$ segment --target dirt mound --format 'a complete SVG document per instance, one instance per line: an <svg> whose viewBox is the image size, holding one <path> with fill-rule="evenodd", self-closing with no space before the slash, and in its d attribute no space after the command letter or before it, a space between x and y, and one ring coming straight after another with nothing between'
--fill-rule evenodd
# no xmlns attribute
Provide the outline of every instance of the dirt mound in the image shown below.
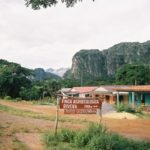
<svg viewBox="0 0 150 150"><path fill-rule="evenodd" d="M125 112L119 112L121 113L117 112L109 112L111 113L104 114L103 117L108 118L121 119L136 119L139 118L135 115Z"/></svg>

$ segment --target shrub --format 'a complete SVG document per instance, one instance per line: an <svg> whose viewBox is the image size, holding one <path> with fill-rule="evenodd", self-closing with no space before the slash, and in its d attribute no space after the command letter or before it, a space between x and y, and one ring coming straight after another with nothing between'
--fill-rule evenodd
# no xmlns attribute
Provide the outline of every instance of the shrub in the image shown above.
<svg viewBox="0 0 150 150"><path fill-rule="evenodd" d="M87 132L83 131L82 131L78 133L75 138L74 141L77 146L80 147L86 146L90 140L90 137L89 137Z"/></svg>
<svg viewBox="0 0 150 150"><path fill-rule="evenodd" d="M18 101L22 100L19 96L18 98L17 96L16 101Z"/></svg>
<svg viewBox="0 0 150 150"><path fill-rule="evenodd" d="M4 99L7 100L11 100L12 99L11 96L5 96Z"/></svg>
<svg viewBox="0 0 150 150"><path fill-rule="evenodd" d="M101 135L93 137L89 143L88 147L89 149L90 150L112 150L113 145L112 144L111 140L111 136L110 136L106 134L101 134Z"/></svg>
<svg viewBox="0 0 150 150"><path fill-rule="evenodd" d="M116 106L117 112L123 112L123 111L131 113L134 112L132 108L131 107L131 106L123 104L119 105L117 108Z"/></svg>
<svg viewBox="0 0 150 150"><path fill-rule="evenodd" d="M56 136L54 136L54 134L49 132L50 133L46 133L44 136L44 141L47 147L52 146L52 145L55 146L57 145L58 137Z"/></svg>
<svg viewBox="0 0 150 150"><path fill-rule="evenodd" d="M54 147L59 150L60 149L68 150L71 149L83 149L81 148L88 150L146 150L150 149L150 142L141 142L127 139L119 135L112 133L107 132L106 128L104 126L97 124L92 123L89 126L86 130L79 131L76 133L73 131L66 129L61 130L56 137L54 134L49 133L45 134L44 140L47 147Z"/></svg>
<svg viewBox="0 0 150 150"><path fill-rule="evenodd" d="M116 107L117 111L117 112L121 112L124 111L124 106L125 105L121 104L120 105Z"/></svg>
<svg viewBox="0 0 150 150"><path fill-rule="evenodd" d="M124 111L127 112L131 113L134 112L132 108L130 107L132 106L126 105L124 107Z"/></svg>
<svg viewBox="0 0 150 150"><path fill-rule="evenodd" d="M101 125L95 123L91 123L87 129L80 132L76 135L75 139L75 143L78 147L80 146L84 146L88 145L88 144L93 137L103 135L107 132L105 131L107 131L105 127Z"/></svg>
<svg viewBox="0 0 150 150"><path fill-rule="evenodd" d="M62 129L59 134L59 137L60 141L65 142L69 142L69 143L74 141L74 138L76 134L75 132L67 129Z"/></svg>

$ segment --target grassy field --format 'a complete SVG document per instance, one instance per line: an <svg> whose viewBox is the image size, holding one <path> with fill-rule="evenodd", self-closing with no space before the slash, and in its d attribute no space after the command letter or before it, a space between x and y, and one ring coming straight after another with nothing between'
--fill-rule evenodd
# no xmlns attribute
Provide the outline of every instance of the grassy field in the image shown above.
<svg viewBox="0 0 150 150"><path fill-rule="evenodd" d="M86 150L97 150L101 149L116 150L122 150L122 147L129 148L127 150L137 149L148 150L150 145L149 142L141 142L139 141L150 140L150 121L147 119L138 119L134 120L122 119L107 119L103 118L101 127L94 124L92 129L87 127L89 124L98 122L97 120L98 116L94 115L64 115L62 111L60 111L60 114L58 130L58 135L54 137L54 132L56 109L54 106L44 105L40 105L36 103L33 104L28 102L20 102L4 101L0 101L0 149L10 150L13 149L19 150L21 149L25 150L28 149L37 150L37 149L41 150L45 149L50 150L79 150L77 149ZM116 148L116 141L120 141L117 144L121 143L121 147ZM138 141L130 140L132 139L140 140ZM104 140L104 143L99 142ZM108 129L106 131L104 126ZM103 134L102 130L105 131Z"/></svg>
<svg viewBox="0 0 150 150"><path fill-rule="evenodd" d="M51 150L79 150L77 149L86 150L136 150L149 150L150 148L150 142L139 141L135 141L130 139L124 138L124 137L117 134L108 132L106 128L102 125L94 123L91 123L86 129L76 132L73 131L68 129L61 129L57 135L53 135L55 134L51 132L44 135L44 142L46 145L46 149Z"/></svg>

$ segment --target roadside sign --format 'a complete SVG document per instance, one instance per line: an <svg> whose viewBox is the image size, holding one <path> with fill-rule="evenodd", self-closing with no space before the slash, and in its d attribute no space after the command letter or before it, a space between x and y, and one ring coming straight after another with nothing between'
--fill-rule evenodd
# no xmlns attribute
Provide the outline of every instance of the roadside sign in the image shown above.
<svg viewBox="0 0 150 150"><path fill-rule="evenodd" d="M64 114L96 114L97 113L97 109L93 108L89 108L91 109L64 109Z"/></svg>
<svg viewBox="0 0 150 150"><path fill-rule="evenodd" d="M67 114L96 114L98 108L99 110L101 106L101 101L99 99L87 98L67 98L69 99L64 99L60 100L60 109L64 109L64 113Z"/></svg>

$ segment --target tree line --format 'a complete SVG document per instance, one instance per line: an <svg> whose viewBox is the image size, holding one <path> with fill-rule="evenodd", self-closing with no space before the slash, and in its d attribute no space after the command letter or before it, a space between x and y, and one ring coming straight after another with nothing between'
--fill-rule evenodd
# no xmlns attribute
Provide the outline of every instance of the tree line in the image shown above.
<svg viewBox="0 0 150 150"><path fill-rule="evenodd" d="M2 98L6 98L4 97L9 96L12 98L17 98L27 100L35 100L42 99L45 97L55 98L59 89L64 88L71 88L75 86L81 86L81 81L73 78L74 77L66 77L55 79L57 78L49 78L41 80L35 80L33 72L33 70L26 68L22 67L20 64L9 62L5 60L0 60L0 97ZM127 85L136 85L134 84L140 85L149 84L150 82L150 72L149 68L143 65L133 65L127 64L118 69L115 76L116 77L105 77L97 78L90 80L86 79L82 79L82 86L91 86L110 85L114 84Z"/></svg>

